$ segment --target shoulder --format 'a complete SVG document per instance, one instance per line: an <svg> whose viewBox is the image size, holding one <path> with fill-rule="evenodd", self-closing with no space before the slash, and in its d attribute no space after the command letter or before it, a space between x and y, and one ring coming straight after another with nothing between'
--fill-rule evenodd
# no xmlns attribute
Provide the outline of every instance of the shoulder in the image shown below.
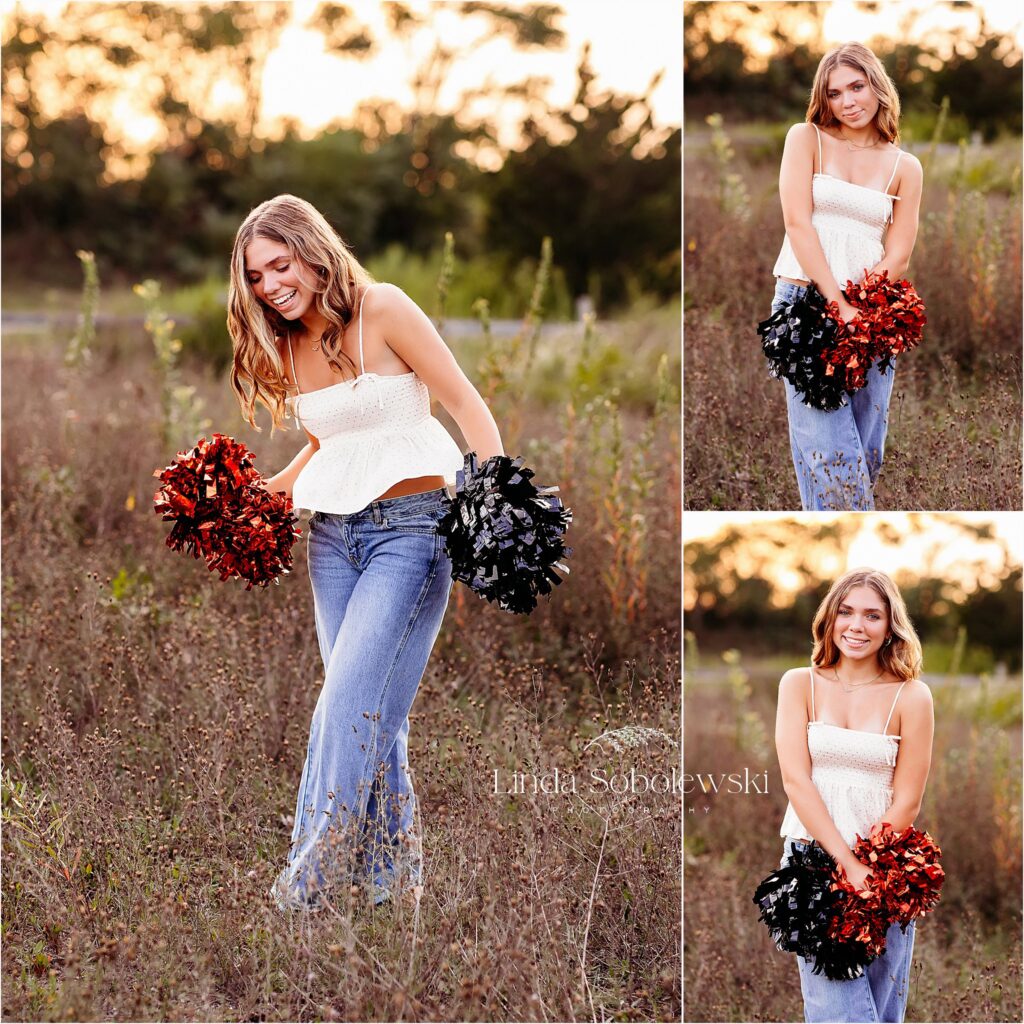
<svg viewBox="0 0 1024 1024"><path fill-rule="evenodd" d="M931 691L928 685L919 678L907 681L900 693L899 701L902 713L915 713L930 714L933 707L933 699Z"/></svg>
<svg viewBox="0 0 1024 1024"><path fill-rule="evenodd" d="M789 145L807 146L816 145L817 133L816 127L812 124L808 122L800 122L794 124L788 129L786 137L786 144Z"/></svg>
<svg viewBox="0 0 1024 1024"><path fill-rule="evenodd" d="M812 140L816 138L816 127L811 122L798 122L791 125L787 132L787 138L791 138L800 139L804 138Z"/></svg>
<svg viewBox="0 0 1024 1024"><path fill-rule="evenodd" d="M416 305L403 290L396 285L385 282L369 284L364 291L362 299L364 309L379 315L399 314Z"/></svg>
<svg viewBox="0 0 1024 1024"><path fill-rule="evenodd" d="M911 737L931 737L934 733L934 715L932 695L929 687L920 678L907 682L900 694L895 707L898 729L905 742Z"/></svg>
<svg viewBox="0 0 1024 1024"><path fill-rule="evenodd" d="M809 667L804 666L787 670L780 679L779 688L780 695L800 694L809 690L811 677Z"/></svg>
<svg viewBox="0 0 1024 1024"><path fill-rule="evenodd" d="M923 167L920 161L917 157L905 150L899 150L900 155L899 160L899 167L904 180L911 182L921 183L923 180Z"/></svg>
<svg viewBox="0 0 1024 1024"><path fill-rule="evenodd" d="M364 310L380 327L389 341L412 333L421 334L424 327L430 325L430 320L420 306L399 287L389 283L376 283L369 286L364 293L365 299Z"/></svg>

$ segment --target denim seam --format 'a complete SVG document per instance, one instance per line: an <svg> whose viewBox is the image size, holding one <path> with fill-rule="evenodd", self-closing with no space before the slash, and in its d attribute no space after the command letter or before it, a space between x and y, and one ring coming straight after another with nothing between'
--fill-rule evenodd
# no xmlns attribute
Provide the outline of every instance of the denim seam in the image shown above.
<svg viewBox="0 0 1024 1024"><path fill-rule="evenodd" d="M346 554L351 565L361 571L363 570L362 561L362 549L358 537L358 523L347 521L342 524L341 530Z"/></svg>
<svg viewBox="0 0 1024 1024"><path fill-rule="evenodd" d="M305 813L306 802L305 797L310 785L308 766L310 762L313 742L312 729L307 746L306 760L303 771L302 800L300 805ZM295 861L305 827L296 822L292 825L297 834L289 852L288 862L290 866Z"/></svg>
<svg viewBox="0 0 1024 1024"><path fill-rule="evenodd" d="M414 625L421 611L430 587L435 579L439 555L438 542L440 536L435 534L434 555L413 611L409 618L405 631L389 666L383 686L380 691L374 716L371 716L372 727L370 739L360 778L360 786L365 782L368 764L372 757L376 763L378 723L382 708L393 678L396 667L403 654ZM365 804L360 794L360 811L364 812ZM366 790L366 803L369 799L369 790Z"/></svg>

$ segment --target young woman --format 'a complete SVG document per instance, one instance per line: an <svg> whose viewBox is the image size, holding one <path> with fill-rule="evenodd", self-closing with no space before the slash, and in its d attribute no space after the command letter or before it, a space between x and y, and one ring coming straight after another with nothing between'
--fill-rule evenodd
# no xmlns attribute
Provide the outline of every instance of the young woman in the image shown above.
<svg viewBox="0 0 1024 1024"><path fill-rule="evenodd" d="M930 765L933 731L931 691L920 679L921 647L896 584L884 573L865 569L849 572L834 583L816 613L812 628L814 644L811 665L787 671L780 682L776 729L776 744L783 784L789 800L780 832L784 839L783 866L794 848L805 849L813 840L825 849L857 887L863 885L871 870L851 852L858 836L866 837L874 825L887 821L897 831L912 825L920 808ZM797 956L806 1021L903 1021L915 929L912 923L904 934L897 924L888 929L885 954L870 964L861 978L835 982L813 973L813 964Z"/></svg>
<svg viewBox="0 0 1024 1024"><path fill-rule="evenodd" d="M859 282L869 272L887 271L891 280L905 275L916 240L923 175L919 160L898 148L900 103L894 86L876 56L861 44L851 42L829 52L818 65L805 123L795 125L788 131L780 172L780 192L786 233L773 273L777 280L772 312L801 296L811 281L826 300L838 302L841 317L847 322L857 315L840 290L850 281ZM792 457L804 510L840 509L873 510L873 490L883 459L894 367L883 375L875 365L869 372L866 386L852 395L847 406L828 413L803 405L792 385L785 382Z"/></svg>
<svg viewBox="0 0 1024 1024"><path fill-rule="evenodd" d="M280 908L316 908L329 888L366 879L376 904L419 884L421 872L413 787L408 764L409 713L444 614L452 582L450 562L436 527L445 510L445 487L464 463L459 447L431 413L430 392L444 405L481 461L504 450L492 415L424 313L398 287L375 283L320 213L309 202L283 194L253 209L237 232L231 259L228 324L234 352L231 382L247 420L255 428L255 401L265 403L277 428L290 410L309 440L288 466L266 483L312 513L308 529L308 562L324 681L312 718L307 755L301 774L289 857L271 892Z"/></svg>

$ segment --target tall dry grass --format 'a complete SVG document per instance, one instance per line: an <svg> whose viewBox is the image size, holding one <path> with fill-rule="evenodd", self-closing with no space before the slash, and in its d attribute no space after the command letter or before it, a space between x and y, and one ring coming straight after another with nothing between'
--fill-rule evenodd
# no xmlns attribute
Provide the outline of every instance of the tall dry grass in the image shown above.
<svg viewBox="0 0 1024 1024"><path fill-rule="evenodd" d="M1019 677L997 687L993 682L962 690L939 679L933 683L936 726L932 766L918 825L932 833L941 848L947 877L937 910L917 924L907 1021L1019 1021L1021 1017L1021 689ZM749 666L734 652L716 680L687 678L685 693L685 768L688 773L768 772L766 792L703 794L698 787L684 797L684 1015L687 1021L791 1021L803 1019L799 979L794 957L776 951L751 899L755 887L778 864L783 851L779 829L786 805L773 744L778 674ZM698 660L687 651L687 673Z"/></svg>
<svg viewBox="0 0 1024 1024"><path fill-rule="evenodd" d="M413 711L412 754L425 842L425 890L418 911L402 903L371 911L362 899L340 892L331 911L308 919L279 916L265 895L284 860L309 723L322 678L301 540L294 572L277 587L249 593L164 548L165 527L152 512L153 469L170 461L160 409L164 380L142 328L99 332L87 367L63 368L63 337L7 338L3 367L3 1017L21 1020L507 1020L676 1019L680 1013L678 800L668 795L590 796L582 786L594 767L666 771L678 758L678 436L671 407L656 413L655 373L613 392L602 367L617 367L613 350L625 344L642 372L679 346L670 317L649 317L596 341L585 359L580 331L537 355L536 378L513 381L497 399L499 424L515 402L523 428L507 438L574 509L572 575L530 618L506 616L457 587ZM255 435L243 428L225 382L191 365L180 369L216 427L248 442L265 472L285 464L300 446L295 434ZM580 778L581 796L493 793L493 770L547 772L556 767ZM651 730L642 746L586 745L603 732L629 726ZM532 401L542 377L559 403ZM613 466L605 445L617 436L625 451ZM633 528L643 517L640 578ZM651 421L659 428L637 455ZM629 386L650 401L626 401Z"/></svg>
<svg viewBox="0 0 1024 1024"><path fill-rule="evenodd" d="M884 464L875 492L878 509L967 510L1013 509L1021 507L1021 314L1022 304L1020 146L994 160L984 153L935 161L926 173L918 239L908 275L926 303L928 324L921 347L898 361ZM684 199L685 269L685 490L688 509L791 509L801 507L789 451L783 384L769 378L755 325L769 316L774 284L771 273L784 233L777 189L778 154L771 146L737 144L724 155L710 140L692 139L686 150Z"/></svg>

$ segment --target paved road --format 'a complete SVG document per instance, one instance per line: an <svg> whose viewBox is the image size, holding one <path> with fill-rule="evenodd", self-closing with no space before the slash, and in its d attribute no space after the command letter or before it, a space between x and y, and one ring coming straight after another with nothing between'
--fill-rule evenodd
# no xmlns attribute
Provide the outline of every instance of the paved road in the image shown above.
<svg viewBox="0 0 1024 1024"><path fill-rule="evenodd" d="M20 333L41 332L54 328L73 328L77 323L77 311L64 311L53 313L41 311L4 312L0 313L0 330L14 330ZM443 334L448 337L461 337L479 335L482 329L478 320L470 318L454 318L445 321ZM113 327L132 326L142 328L145 317L139 314L121 315L98 313L95 324L99 327ZM515 336L522 326L522 320L509 320L498 319L490 321L493 336L502 338ZM557 335L563 332L575 333L582 329L582 324L569 322L543 323L541 330L542 337ZM177 315L170 311L169 315L178 324L184 325L190 322L190 317ZM607 329L615 324L601 322L597 326L602 329Z"/></svg>

